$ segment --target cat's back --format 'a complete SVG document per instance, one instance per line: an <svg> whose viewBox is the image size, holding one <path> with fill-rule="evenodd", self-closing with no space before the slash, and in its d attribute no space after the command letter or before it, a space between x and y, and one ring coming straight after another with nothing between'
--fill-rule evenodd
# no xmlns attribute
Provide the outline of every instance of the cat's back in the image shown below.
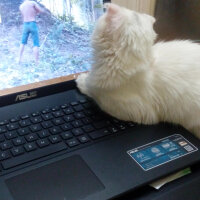
<svg viewBox="0 0 200 200"><path fill-rule="evenodd" d="M151 68L151 72L153 72L153 76L152 83L155 92L154 96L159 100L159 107L158 112L161 120L166 121L182 124L189 129L191 123L200 117L200 76L200 45L196 43L189 41L173 41L169 42L162 42L158 43L153 46L154 60L153 65Z"/></svg>
<svg viewBox="0 0 200 200"><path fill-rule="evenodd" d="M153 51L155 62L158 66L162 66L163 64L170 65L176 65L176 67L180 66L181 67L187 66L192 67L198 67L198 65L200 70L200 44L187 40L173 40L175 41L165 42L160 42L156 43L153 47Z"/></svg>

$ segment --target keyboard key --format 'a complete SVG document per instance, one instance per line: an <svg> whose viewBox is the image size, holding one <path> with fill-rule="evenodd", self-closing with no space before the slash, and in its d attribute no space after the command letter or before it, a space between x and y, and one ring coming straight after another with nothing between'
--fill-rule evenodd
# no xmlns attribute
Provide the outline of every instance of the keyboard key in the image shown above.
<svg viewBox="0 0 200 200"><path fill-rule="evenodd" d="M94 126L88 125L82 127L85 132L88 132L86 133L96 130L92 127Z"/></svg>
<svg viewBox="0 0 200 200"><path fill-rule="evenodd" d="M121 121L117 119L112 119L111 121L113 125L114 123L114 127L115 126L120 130L124 130L128 125L123 121Z"/></svg>
<svg viewBox="0 0 200 200"><path fill-rule="evenodd" d="M72 124L75 128L81 127L83 124L80 120L75 120L77 121L73 121Z"/></svg>
<svg viewBox="0 0 200 200"><path fill-rule="evenodd" d="M48 146L50 144L48 140L46 138L44 139L37 140L37 144L40 148Z"/></svg>
<svg viewBox="0 0 200 200"><path fill-rule="evenodd" d="M80 136L78 138L81 143L87 143L90 139L89 140L88 136L84 135Z"/></svg>
<svg viewBox="0 0 200 200"><path fill-rule="evenodd" d="M24 138L20 137L22 138L16 138L12 140L14 145L18 146L19 145L25 144L25 142L26 142Z"/></svg>
<svg viewBox="0 0 200 200"><path fill-rule="evenodd" d="M128 127L126 126L121 124L120 127L119 125L120 130L124 130Z"/></svg>
<svg viewBox="0 0 200 200"><path fill-rule="evenodd" d="M20 126L23 127L29 126L31 123L29 119L25 119L27 120L23 120L19 121Z"/></svg>
<svg viewBox="0 0 200 200"><path fill-rule="evenodd" d="M6 132L7 130L5 126L1 126L0 129L0 134Z"/></svg>
<svg viewBox="0 0 200 200"><path fill-rule="evenodd" d="M70 122L74 120L74 119L73 115L66 115L68 116L64 116L64 120L67 122Z"/></svg>
<svg viewBox="0 0 200 200"><path fill-rule="evenodd" d="M37 147L35 143L28 143L24 145L25 150L28 152L32 151L37 149Z"/></svg>
<svg viewBox="0 0 200 200"><path fill-rule="evenodd" d="M81 119L85 117L84 113L82 112L78 112L74 114L74 115L76 119Z"/></svg>
<svg viewBox="0 0 200 200"><path fill-rule="evenodd" d="M84 124L88 124L92 123L92 120L88 117L87 117L83 119L82 120Z"/></svg>
<svg viewBox="0 0 200 200"><path fill-rule="evenodd" d="M46 121L41 123L43 128L48 128L53 127L53 123L50 121Z"/></svg>
<svg viewBox="0 0 200 200"><path fill-rule="evenodd" d="M11 131L13 132L8 132L4 134L7 140L8 139L12 139L18 136L16 131Z"/></svg>
<svg viewBox="0 0 200 200"><path fill-rule="evenodd" d="M2 150L6 150L12 147L13 146L11 142L10 141L6 141L0 144L1 151Z"/></svg>
<svg viewBox="0 0 200 200"><path fill-rule="evenodd" d="M38 139L38 137L36 133L31 133L33 134L26 135L25 137L28 142L30 142L34 141Z"/></svg>
<svg viewBox="0 0 200 200"><path fill-rule="evenodd" d="M64 132L61 134L61 136L64 140L69 139L73 137L72 133L68 131Z"/></svg>
<svg viewBox="0 0 200 200"><path fill-rule="evenodd" d="M127 122L127 126L129 127L133 127L137 125L133 122Z"/></svg>
<svg viewBox="0 0 200 200"><path fill-rule="evenodd" d="M84 133L82 129L80 128L74 128L76 129L72 129L72 133L76 136L82 135Z"/></svg>
<svg viewBox="0 0 200 200"><path fill-rule="evenodd" d="M29 117L29 115L27 113L26 115L22 115L21 118L21 119L25 120L23 119L28 119Z"/></svg>
<svg viewBox="0 0 200 200"><path fill-rule="evenodd" d="M52 111L51 110L50 108L45 108L47 109L42 110L42 114L46 114Z"/></svg>
<svg viewBox="0 0 200 200"><path fill-rule="evenodd" d="M0 126L5 125L9 123L8 120L2 120L4 121L0 121Z"/></svg>
<svg viewBox="0 0 200 200"><path fill-rule="evenodd" d="M32 116L35 117L40 115L40 112L37 111L37 112L32 113Z"/></svg>
<svg viewBox="0 0 200 200"><path fill-rule="evenodd" d="M10 123L12 124L7 124L6 126L9 131L15 130L19 128L19 125L16 123Z"/></svg>
<svg viewBox="0 0 200 200"><path fill-rule="evenodd" d="M87 100L85 99L83 99L78 101L82 104L87 103Z"/></svg>
<svg viewBox="0 0 200 200"><path fill-rule="evenodd" d="M74 113L73 109L70 107L68 108L67 108L63 110L65 114L68 114L66 115Z"/></svg>
<svg viewBox="0 0 200 200"><path fill-rule="evenodd" d="M65 131L69 130L73 128L70 124L64 124L60 127Z"/></svg>
<svg viewBox="0 0 200 200"><path fill-rule="evenodd" d="M50 135L49 131L47 130L43 130L39 132L38 133L38 134L40 138L44 138Z"/></svg>
<svg viewBox="0 0 200 200"><path fill-rule="evenodd" d="M0 136L0 142L3 142L5 139L4 135L2 133Z"/></svg>
<svg viewBox="0 0 200 200"><path fill-rule="evenodd" d="M116 124L117 128L121 130L124 130L128 127L124 124Z"/></svg>
<svg viewBox="0 0 200 200"><path fill-rule="evenodd" d="M63 109L67 108L68 106L69 108L69 104L66 104L59 106Z"/></svg>
<svg viewBox="0 0 200 200"><path fill-rule="evenodd" d="M26 135L30 133L29 129L27 128L20 128L22 129L18 129L17 131L20 136Z"/></svg>
<svg viewBox="0 0 200 200"><path fill-rule="evenodd" d="M78 112L84 110L83 106L81 105L76 105L78 106L74 106L74 110Z"/></svg>
<svg viewBox="0 0 200 200"><path fill-rule="evenodd" d="M79 103L75 101L76 102L71 102L70 105L75 106L79 104Z"/></svg>
<svg viewBox="0 0 200 200"><path fill-rule="evenodd" d="M58 127L54 127L49 129L52 135L53 133L53 135L61 133L63 131Z"/></svg>
<svg viewBox="0 0 200 200"><path fill-rule="evenodd" d="M23 154L25 152L23 147L15 147L11 149L11 152L13 156L17 156Z"/></svg>
<svg viewBox="0 0 200 200"><path fill-rule="evenodd" d="M51 113L47 113L47 114L42 115L42 117L44 120L48 120L53 119L53 115Z"/></svg>
<svg viewBox="0 0 200 200"><path fill-rule="evenodd" d="M41 122L42 120L43 119L39 116L31 118L31 122L35 124Z"/></svg>
<svg viewBox="0 0 200 200"><path fill-rule="evenodd" d="M62 142L42 148L35 151L33 151L29 153L18 156L12 159L9 159L2 162L2 165L4 169L8 169L24 163L49 155L53 153L59 152L59 151L67 149L67 145ZM31 144L27 144L27 146L29 145Z"/></svg>
<svg viewBox="0 0 200 200"><path fill-rule="evenodd" d="M37 124L30 126L31 131L34 132L40 131L42 129L41 125Z"/></svg>
<svg viewBox="0 0 200 200"><path fill-rule="evenodd" d="M119 131L118 128L114 127L116 126L111 126L107 129L112 133L117 133Z"/></svg>
<svg viewBox="0 0 200 200"><path fill-rule="evenodd" d="M64 113L61 111L55 111L57 112L53 112L53 114L55 117L59 117L64 116Z"/></svg>
<svg viewBox="0 0 200 200"><path fill-rule="evenodd" d="M66 122L61 118L57 118L53 120L52 120L55 125L60 125Z"/></svg>
<svg viewBox="0 0 200 200"><path fill-rule="evenodd" d="M17 122L21 119L18 117L13 117L15 118L11 118L10 121L12 123Z"/></svg>
<svg viewBox="0 0 200 200"><path fill-rule="evenodd" d="M77 139L74 138L66 141L69 147L73 147L79 145L80 144Z"/></svg>
<svg viewBox="0 0 200 200"><path fill-rule="evenodd" d="M96 113L94 111L90 110L85 110L85 114L88 116L92 116Z"/></svg>
<svg viewBox="0 0 200 200"><path fill-rule="evenodd" d="M103 130L99 130L94 132L89 133L89 135L92 139L96 140L94 139L98 139L105 136L109 135L111 133L106 129L101 129Z"/></svg>
<svg viewBox="0 0 200 200"><path fill-rule="evenodd" d="M4 152L0 152L0 161L7 159L11 157L10 153L7 151L2 151Z"/></svg>
<svg viewBox="0 0 200 200"><path fill-rule="evenodd" d="M54 136L50 136L49 139L50 140L52 144L60 142L61 140L60 136L56 135L52 135Z"/></svg>
<svg viewBox="0 0 200 200"><path fill-rule="evenodd" d="M50 110L54 111L58 111L60 109L59 106L56 106Z"/></svg>

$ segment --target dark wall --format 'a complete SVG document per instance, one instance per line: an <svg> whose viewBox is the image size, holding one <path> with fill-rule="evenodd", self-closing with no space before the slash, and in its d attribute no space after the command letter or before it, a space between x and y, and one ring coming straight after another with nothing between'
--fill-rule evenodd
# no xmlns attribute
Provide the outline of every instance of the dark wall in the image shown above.
<svg viewBox="0 0 200 200"><path fill-rule="evenodd" d="M157 2L155 12L155 16L157 20L155 24L155 29L158 34L158 39L161 40L183 39L199 40L200 42L200 0L157 0Z"/></svg>

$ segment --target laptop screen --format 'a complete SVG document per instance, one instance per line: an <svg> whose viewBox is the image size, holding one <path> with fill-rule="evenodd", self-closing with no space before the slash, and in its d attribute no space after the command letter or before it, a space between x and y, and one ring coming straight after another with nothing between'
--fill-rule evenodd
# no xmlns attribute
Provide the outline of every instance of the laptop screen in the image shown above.
<svg viewBox="0 0 200 200"><path fill-rule="evenodd" d="M37 0L33 1L29 0L18 1L14 0L0 0L0 55L1 59L0 64L0 90L42 81L86 71L90 69L91 63L91 57L92 51L90 45L90 37L96 21L103 13L103 0Z"/></svg>

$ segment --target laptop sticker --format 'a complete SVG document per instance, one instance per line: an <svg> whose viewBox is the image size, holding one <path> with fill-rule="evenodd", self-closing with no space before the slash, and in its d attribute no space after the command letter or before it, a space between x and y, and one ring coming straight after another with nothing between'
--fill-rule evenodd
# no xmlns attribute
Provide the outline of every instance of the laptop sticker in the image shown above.
<svg viewBox="0 0 200 200"><path fill-rule="evenodd" d="M181 135L177 134L175 134L170 136L153 142L133 149L126 152L131 156L131 157L143 170L147 171L151 169L159 166L171 161L179 158L186 155L194 152L198 150L198 148L196 147L187 140Z"/></svg>

